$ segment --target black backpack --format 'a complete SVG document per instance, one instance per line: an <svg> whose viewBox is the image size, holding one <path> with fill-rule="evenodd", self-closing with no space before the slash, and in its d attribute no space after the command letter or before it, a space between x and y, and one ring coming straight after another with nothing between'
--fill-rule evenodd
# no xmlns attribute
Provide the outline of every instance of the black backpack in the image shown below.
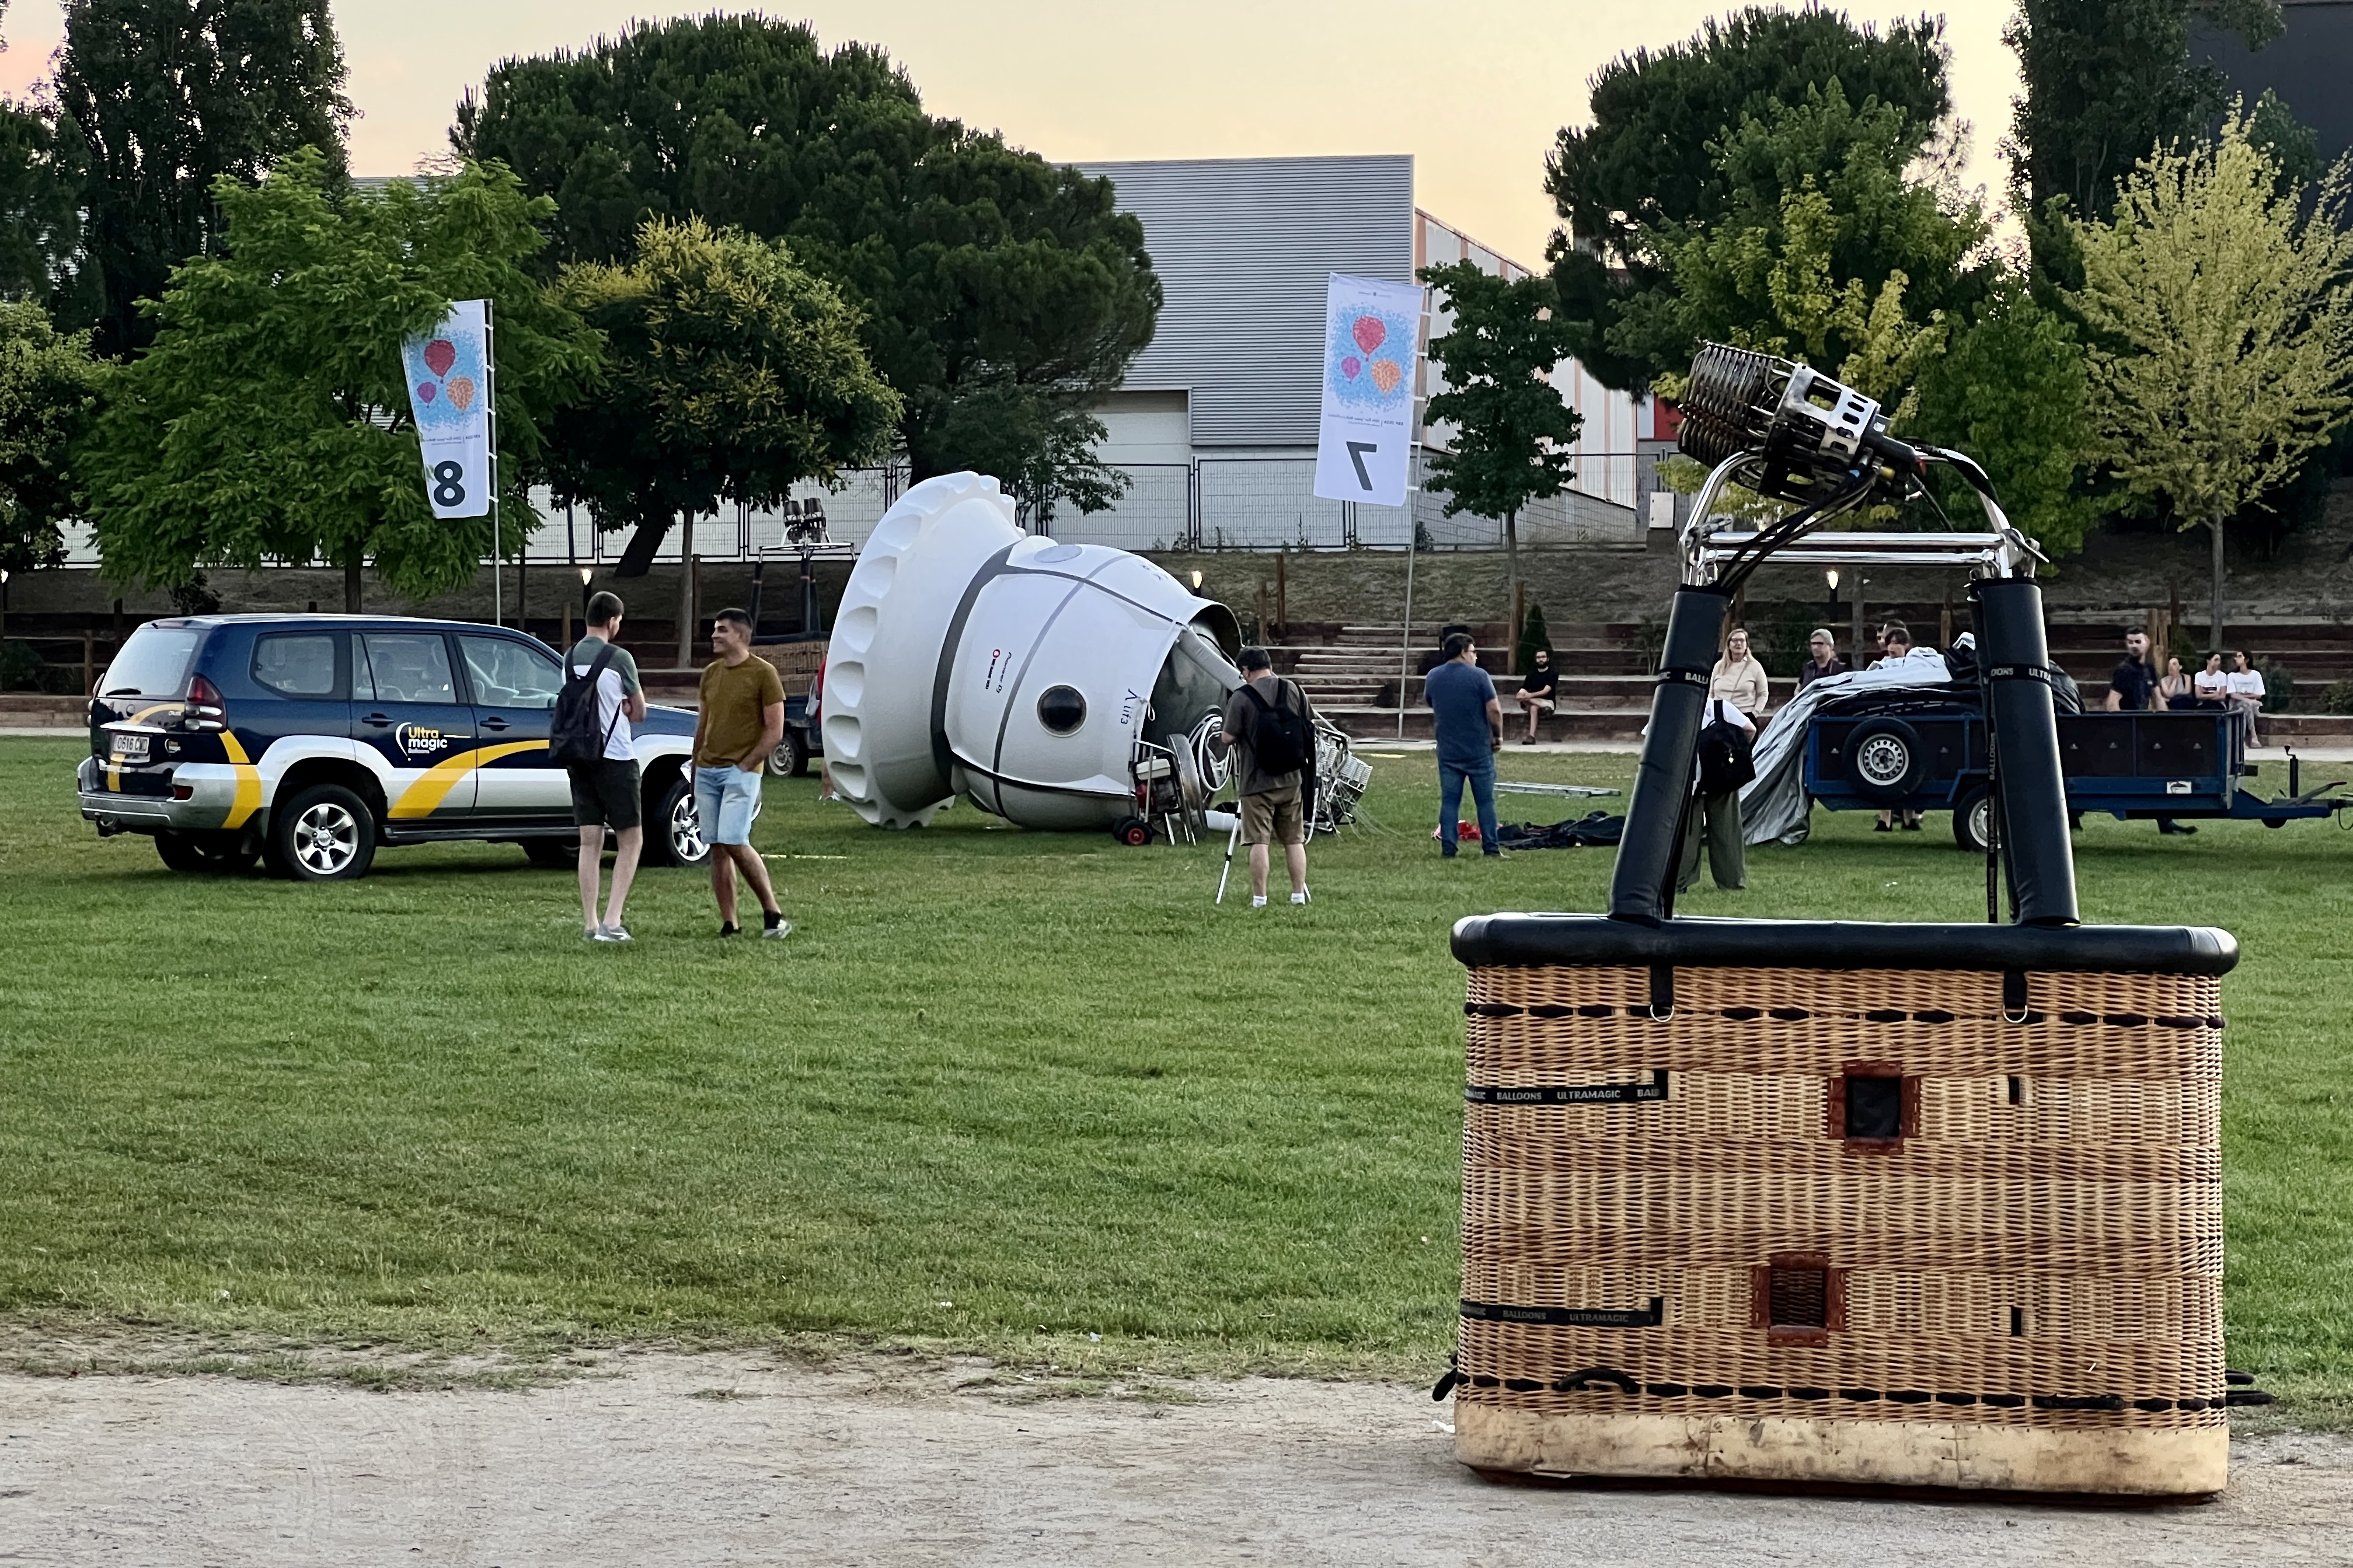
<svg viewBox="0 0 2353 1568"><path fill-rule="evenodd" d="M608 643L584 675L573 675L570 660L566 660L566 680L558 694L551 715L548 749L551 761L560 765L593 763L601 760L612 726L600 728L597 720L598 710L597 683L616 649ZM617 707L613 724L617 725L620 715Z"/></svg>
<svg viewBox="0 0 2353 1568"><path fill-rule="evenodd" d="M1262 774L1276 775L1309 768L1314 759L1314 728L1304 710L1293 710L1281 701L1287 682L1278 683L1278 701L1271 705L1250 681L1242 687L1258 710L1249 740L1256 769Z"/></svg>
<svg viewBox="0 0 2353 1568"><path fill-rule="evenodd" d="M1719 718L1703 728L1698 738L1699 793L1715 797L1736 790L1756 778L1751 739L1745 730Z"/></svg>

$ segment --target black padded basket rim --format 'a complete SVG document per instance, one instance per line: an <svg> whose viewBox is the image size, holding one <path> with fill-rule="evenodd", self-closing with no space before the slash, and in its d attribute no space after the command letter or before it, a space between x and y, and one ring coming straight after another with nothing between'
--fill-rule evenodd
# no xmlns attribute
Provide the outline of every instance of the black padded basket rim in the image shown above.
<svg viewBox="0 0 2353 1568"><path fill-rule="evenodd" d="M1457 961L1472 967L1676 967L1849 970L1865 969L2151 973L2220 976L2239 962L2232 934L2218 928L2157 926L2033 927L2007 925L1677 918L1655 927L1596 914L1498 913L1463 918L1453 928L1451 945Z"/></svg>

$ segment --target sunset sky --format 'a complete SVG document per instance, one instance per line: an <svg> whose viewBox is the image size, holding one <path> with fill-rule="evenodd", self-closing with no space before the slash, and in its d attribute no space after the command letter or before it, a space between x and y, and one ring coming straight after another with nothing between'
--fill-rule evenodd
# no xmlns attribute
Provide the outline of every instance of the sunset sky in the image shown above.
<svg viewBox="0 0 2353 1568"><path fill-rule="evenodd" d="M1538 263L1554 218L1541 186L1544 156L1558 126L1585 119L1589 74L1622 50L1676 42L1725 5L1675 0L1620 5L1513 0L1436 6L1397 0L1191 0L1182 6L1055 0L871 0L776 8L772 14L811 21L826 45L854 38L881 45L907 68L930 107L1058 160L1405 152L1416 155L1419 205L1521 262ZM699 13L712 7L629 5L612 0L338 0L333 10L350 65L354 173L397 174L444 150L453 103L499 58L578 47L633 17ZM2018 87L2015 60L1999 39L2011 0L1963 0L1945 7L1958 112L1973 127L1967 178L1999 196L2004 182L1999 150ZM61 35L59 0L10 0L1 19L0 89L20 95L47 72ZM1926 7L1856 3L1843 8L1857 20L1886 21Z"/></svg>

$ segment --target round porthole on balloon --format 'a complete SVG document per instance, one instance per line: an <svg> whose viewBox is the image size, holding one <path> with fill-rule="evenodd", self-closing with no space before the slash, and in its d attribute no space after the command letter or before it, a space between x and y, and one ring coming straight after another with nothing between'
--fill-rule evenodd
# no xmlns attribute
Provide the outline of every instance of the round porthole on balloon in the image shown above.
<svg viewBox="0 0 2353 1568"><path fill-rule="evenodd" d="M1070 685L1057 685L1050 688L1040 695L1037 707L1039 721L1049 732L1058 735L1069 735L1076 732L1083 724L1086 717L1086 703L1083 694Z"/></svg>

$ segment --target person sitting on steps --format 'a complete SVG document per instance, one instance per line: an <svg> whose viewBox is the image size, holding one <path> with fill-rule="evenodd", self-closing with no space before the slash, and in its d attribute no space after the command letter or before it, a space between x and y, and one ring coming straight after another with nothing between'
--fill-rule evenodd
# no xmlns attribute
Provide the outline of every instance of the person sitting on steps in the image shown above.
<svg viewBox="0 0 2353 1568"><path fill-rule="evenodd" d="M1550 649L1540 647L1534 652L1532 668L1524 678L1515 697L1526 718L1526 731L1522 743L1529 745L1536 744L1540 716L1556 711L1557 674L1552 664Z"/></svg>

